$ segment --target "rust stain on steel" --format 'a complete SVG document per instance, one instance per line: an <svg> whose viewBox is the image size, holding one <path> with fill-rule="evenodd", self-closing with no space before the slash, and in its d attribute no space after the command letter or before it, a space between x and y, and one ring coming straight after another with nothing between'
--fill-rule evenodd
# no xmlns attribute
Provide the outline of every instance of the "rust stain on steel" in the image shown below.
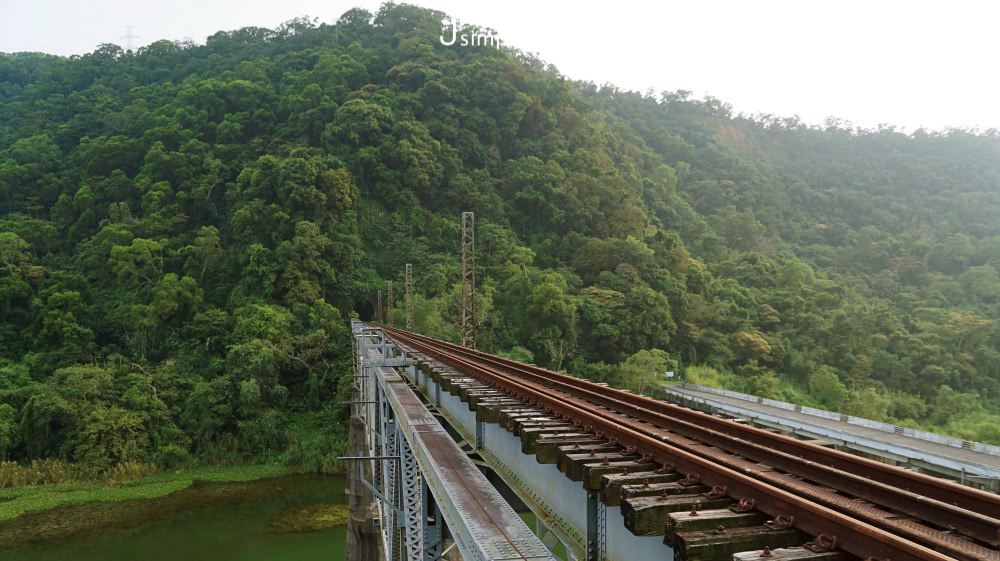
<svg viewBox="0 0 1000 561"><path fill-rule="evenodd" d="M703 473L711 484L728 484L734 495L755 496L759 509L772 513L791 513L799 518L799 528L814 535L828 533L831 528L848 537L842 543L843 549L860 556L874 554L895 558L907 557L931 560L945 560L947 556L821 505L817 505L792 493L715 463L671 444L673 435L651 436L632 427L632 423L617 423L593 412L594 404L582 398L563 392L553 391L554 382L550 379L548 384L544 385L529 381L494 367L475 363L466 358L419 341L425 338L399 336L410 342L412 346L423 349L426 354L482 379L502 382L523 399L530 399L560 415L565 415L590 423L589 427L618 439L623 445L656 450L653 459L673 461L687 472ZM573 378L574 384L586 387L588 383ZM597 396L599 402L617 401L606 397ZM630 398L641 399L655 404L659 402L626 394ZM536 378L541 375L524 372L525 377ZM727 424L727 426L744 428L739 425ZM547 373L550 377L563 375ZM438 346L447 346L435 341Z"/></svg>
<svg viewBox="0 0 1000 561"><path fill-rule="evenodd" d="M463 455L455 442L407 385L387 385L405 414L414 434L428 451L435 470L437 470L462 514L464 522L477 537L517 554L511 559L551 559L547 555L543 557L520 539L510 537L510 530L519 519L492 486L487 482L478 468Z"/></svg>
<svg viewBox="0 0 1000 561"><path fill-rule="evenodd" d="M596 383L574 378L570 376L479 352L466 353L492 365L515 369L524 375L542 378L548 386L561 382L572 385L576 391L587 392L588 397L603 405L618 404L631 407L638 413L668 414L675 421L695 425L687 428L704 428L732 437L765 445L769 449L787 450L793 456L797 454L840 472L864 474L864 479L882 483L891 489L911 491L907 496L915 500L912 506L925 516L928 509L939 509L958 504L967 511L982 514L1000 512L1000 496L931 476L910 472L879 462L833 450L815 444L750 426L731 423L706 414L646 397L611 389ZM416 340L447 349L464 349L455 345L412 333ZM997 539L992 533L998 526L996 516L983 529L985 534L975 536L987 542ZM937 500L924 504L919 500L935 496ZM945 521L937 521L945 526L951 526ZM894 505L899 510L906 512L905 508ZM602 394L614 394L614 399Z"/></svg>
<svg viewBox="0 0 1000 561"><path fill-rule="evenodd" d="M517 369L524 375L535 377L544 376L547 385L555 384L554 380L569 380L575 392L584 394L596 403L626 410L638 419L655 424L660 421L677 423L686 430L696 432L700 440L708 440L714 445L724 444L733 451L750 457L755 453L769 456L763 460L795 467L800 474L828 486L837 488L908 514L950 528L988 543L997 541L994 533L1000 525L1000 520L985 513L1000 512L1000 496L924 475L914 473L782 435L724 421L703 413L628 393L612 390L597 384L482 353L474 353L477 358ZM797 451L801 457L778 451L776 447ZM960 496L965 498L960 507L948 504ZM615 394L613 398L594 393L595 388L602 394ZM851 467L862 476L846 473ZM755 441L767 442L763 446ZM814 461L805 461L814 456ZM978 516L967 516L971 512ZM420 336L425 340L435 340Z"/></svg>

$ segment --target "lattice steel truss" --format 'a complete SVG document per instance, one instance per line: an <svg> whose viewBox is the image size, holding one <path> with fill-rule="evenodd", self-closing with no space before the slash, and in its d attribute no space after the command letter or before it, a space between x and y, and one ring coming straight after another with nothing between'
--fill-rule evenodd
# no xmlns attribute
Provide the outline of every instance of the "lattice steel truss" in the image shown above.
<svg viewBox="0 0 1000 561"><path fill-rule="evenodd" d="M412 268L412 264L408 263L405 266L404 286L405 288L405 304L406 322L405 329L412 332L414 328L413 290Z"/></svg>
<svg viewBox="0 0 1000 561"><path fill-rule="evenodd" d="M489 520L505 520L503 539L484 532L480 524L470 523L466 515L472 510L460 500L472 493L483 496L486 504L496 504L503 499L485 480L477 484L461 479L444 477L431 451L456 454L463 458L462 451L438 425L429 411L421 407L415 394L400 391L407 383L406 375L418 378L418 365L378 328L369 327L355 319L352 323L357 372L352 412L366 425L365 447L349 459L358 461L359 481L372 493L385 561L440 561L445 553L446 537L454 541L447 549L456 548L462 558L480 561L501 561L511 559L551 560L543 544L535 539L526 526L521 533L507 534L506 529L519 519L514 511ZM433 440L433 434L443 438L453 449L441 449L441 440ZM441 403L441 384L435 384L435 402ZM481 475L471 462L468 467L477 475ZM427 439L438 443L437 447L429 446ZM365 477L366 468L371 475L370 482ZM516 552L528 557L511 557ZM407 394L412 401L400 400ZM450 467L456 462L444 461Z"/></svg>
<svg viewBox="0 0 1000 561"><path fill-rule="evenodd" d="M461 343L464 347L475 349L477 345L477 324L475 278L475 257L474 212L463 212L462 216L461 295L460 311L461 321Z"/></svg>
<svg viewBox="0 0 1000 561"><path fill-rule="evenodd" d="M383 495L392 502L388 505L384 505L383 519L387 536L386 545L386 555L388 560L394 560L400 557L398 523L395 506L399 504L398 473L398 464L394 461L386 461L383 467ZM398 433L396 429L395 419L392 417L391 408L384 403L384 396L381 401L382 409L382 439L381 456L388 457L396 455Z"/></svg>
<svg viewBox="0 0 1000 561"><path fill-rule="evenodd" d="M392 317L394 305L393 288L393 283L390 279L387 283L387 298L386 315L386 319L385 324L392 326Z"/></svg>
<svg viewBox="0 0 1000 561"><path fill-rule="evenodd" d="M403 435L399 434L397 438L401 465L402 509L405 520L405 540L406 559L421 559L424 555L424 523L422 503L423 495L423 482L417 462L409 443Z"/></svg>
<svg viewBox="0 0 1000 561"><path fill-rule="evenodd" d="M376 312L376 321L381 323L383 320L384 311L382 305L382 290L378 289L377 293Z"/></svg>
<svg viewBox="0 0 1000 561"><path fill-rule="evenodd" d="M371 430L365 455L371 457L372 489L377 499L383 532L383 545L387 561L439 561L442 554L442 542L441 513L420 473L418 462L386 396L385 390L376 380L376 370L382 366L403 365L407 362L386 338L381 330L372 329L363 331L353 344L359 372L355 396L365 398L352 405ZM372 358L369 350L377 350L376 358Z"/></svg>

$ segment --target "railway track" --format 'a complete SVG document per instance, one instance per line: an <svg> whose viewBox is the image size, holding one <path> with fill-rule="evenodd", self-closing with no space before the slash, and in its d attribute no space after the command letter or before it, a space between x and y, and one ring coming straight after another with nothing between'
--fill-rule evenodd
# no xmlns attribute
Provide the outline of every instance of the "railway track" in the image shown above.
<svg viewBox="0 0 1000 561"><path fill-rule="evenodd" d="M753 510L764 513L776 527L793 527L813 537L812 550L839 549L861 559L890 560L912 559L937 560L1000 561L1000 496L759 429L584 380L411 333L381 326L396 341L524 402L624 450L629 455L660 466L658 472L678 472L690 483L708 486L710 499L729 498L735 512Z"/></svg>

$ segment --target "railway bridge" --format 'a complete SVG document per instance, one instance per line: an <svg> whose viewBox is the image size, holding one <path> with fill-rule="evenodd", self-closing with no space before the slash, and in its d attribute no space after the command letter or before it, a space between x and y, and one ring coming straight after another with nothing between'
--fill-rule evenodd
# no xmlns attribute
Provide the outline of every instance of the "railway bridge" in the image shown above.
<svg viewBox="0 0 1000 561"><path fill-rule="evenodd" d="M433 561L437 559L637 561L670 560L935 560L1000 561L1000 495L897 467L768 430L392 328L353 321L355 367L349 486L352 494L352 523L348 539L348 559Z"/></svg>

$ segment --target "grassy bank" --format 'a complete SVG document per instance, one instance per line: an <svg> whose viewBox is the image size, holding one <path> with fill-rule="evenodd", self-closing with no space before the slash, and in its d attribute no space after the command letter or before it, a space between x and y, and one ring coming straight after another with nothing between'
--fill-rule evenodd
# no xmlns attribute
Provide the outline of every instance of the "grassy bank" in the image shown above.
<svg viewBox="0 0 1000 561"><path fill-rule="evenodd" d="M119 483L67 483L13 487L0 490L0 522L13 519L29 513L97 501L111 502L162 497L193 485L195 481L230 482L248 481L292 473L289 468L279 465L238 465L205 467L163 473Z"/></svg>

